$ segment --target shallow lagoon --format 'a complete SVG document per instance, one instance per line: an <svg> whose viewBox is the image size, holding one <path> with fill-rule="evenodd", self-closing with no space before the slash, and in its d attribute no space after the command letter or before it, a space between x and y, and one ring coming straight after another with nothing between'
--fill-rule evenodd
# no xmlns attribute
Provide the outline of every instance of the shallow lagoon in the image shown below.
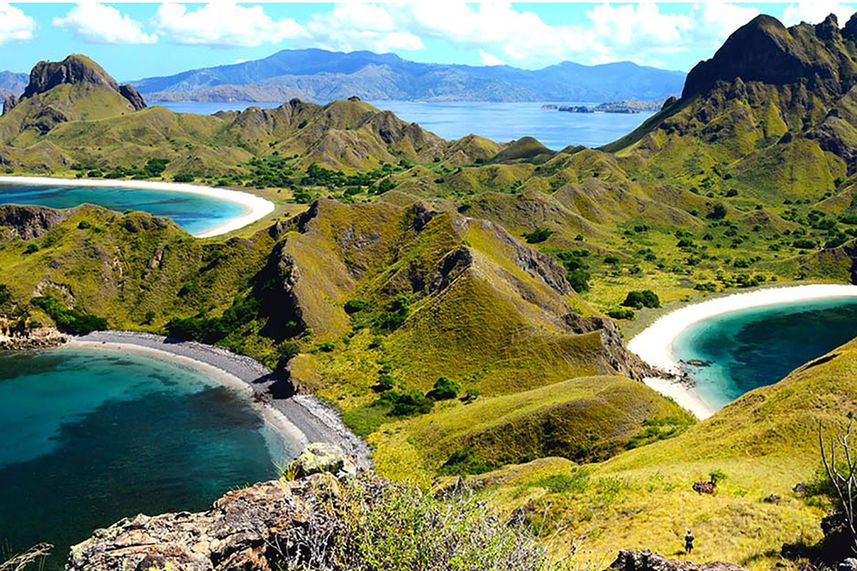
<svg viewBox="0 0 857 571"><path fill-rule="evenodd" d="M98 205L116 211L136 210L148 212L157 216L170 218L191 234L201 234L245 213L247 209L240 204L201 195L174 191L124 188L119 183L114 187L93 187L56 184L28 184L0 183L0 204L39 205L58 209L75 207L86 203Z"/></svg>
<svg viewBox="0 0 857 571"><path fill-rule="evenodd" d="M677 359L707 361L710 365L688 367L696 382L695 391L709 404L718 409L752 389L777 382L799 366L834 349L857 336L857 299L845 297L788 303L742 310L724 314L693 324L673 341L673 351Z"/></svg>
<svg viewBox="0 0 857 571"><path fill-rule="evenodd" d="M139 513L155 514L168 511L203 510L225 491L276 476L275 466L295 454L264 423L245 399L189 366L142 355L78 348L65 348L34 353L0 353L0 433L5 439L0 451L0 541L16 551L43 540L57 545L49 568L60 568L70 545L88 537L93 529Z"/></svg>

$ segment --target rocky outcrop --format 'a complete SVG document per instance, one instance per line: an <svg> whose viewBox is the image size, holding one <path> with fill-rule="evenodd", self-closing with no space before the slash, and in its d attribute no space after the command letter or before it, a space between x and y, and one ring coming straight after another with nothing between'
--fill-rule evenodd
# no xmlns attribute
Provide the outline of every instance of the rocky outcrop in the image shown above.
<svg viewBox="0 0 857 571"><path fill-rule="evenodd" d="M2 323L0 323L0 350L25 350L38 349L61 346L68 341L67 337L54 328L42 327L31 330L20 331L13 328L4 328Z"/></svg>
<svg viewBox="0 0 857 571"><path fill-rule="evenodd" d="M615 561L606 569L610 571L743 571L744 568L736 564L717 562L698 564L685 560L669 559L647 550L643 551L622 550Z"/></svg>
<svg viewBox="0 0 857 571"><path fill-rule="evenodd" d="M5 97L3 103L2 115L4 115L11 111L17 104L19 100L18 96L14 95L10 95Z"/></svg>
<svg viewBox="0 0 857 571"><path fill-rule="evenodd" d="M134 87L129 84L124 84L119 86L119 93L130 102L134 110L140 110L147 107L147 106L143 97Z"/></svg>
<svg viewBox="0 0 857 571"><path fill-rule="evenodd" d="M38 206L0 205L0 236L4 235L29 240L39 237L66 219L71 214L72 210L59 210Z"/></svg>
<svg viewBox="0 0 857 571"><path fill-rule="evenodd" d="M340 483L334 475L323 469L334 469L352 461L338 451L324 447L323 454L310 453L303 455L285 471L291 473L311 467L320 470L306 477L290 481L278 480L255 484L247 488L230 492L215 502L210 510L200 513L179 512L154 516L139 515L124 519L105 529L96 530L91 538L71 548L66 569L76 571L96 569L117 570L180 569L186 571L254 570L263 571L278 569L284 559L300 561L306 540L303 533L311 519L314 526L335 528L335 511L324 508L341 495ZM310 462L310 456L324 460ZM319 452L319 444L309 445Z"/></svg>
<svg viewBox="0 0 857 571"><path fill-rule="evenodd" d="M308 444L289 466L294 472L295 477L301 478L320 473L332 473L338 478L348 478L357 476L357 466L354 461L347 457L340 446L332 443L322 442Z"/></svg>
<svg viewBox="0 0 857 571"><path fill-rule="evenodd" d="M765 15L760 15L733 33L711 59L699 63L688 74L681 97L686 98L707 92L719 81L732 82L739 78L745 82L756 81L775 85L804 84L827 95L839 95L847 91L857 78L857 68L846 50L838 49L832 46L842 46L841 42L836 42L840 35L836 17L832 14L823 22L814 27L802 26L787 28L775 18ZM850 20L845 29L853 30L856 24Z"/></svg>
<svg viewBox="0 0 857 571"><path fill-rule="evenodd" d="M100 66L95 62L82 54L72 54L60 62L41 61L35 65L30 74L30 79L21 99L29 98L48 91L60 85L67 84L78 84L83 83L107 87L120 93L132 106L136 111L146 106L142 96L130 85L121 86Z"/></svg>

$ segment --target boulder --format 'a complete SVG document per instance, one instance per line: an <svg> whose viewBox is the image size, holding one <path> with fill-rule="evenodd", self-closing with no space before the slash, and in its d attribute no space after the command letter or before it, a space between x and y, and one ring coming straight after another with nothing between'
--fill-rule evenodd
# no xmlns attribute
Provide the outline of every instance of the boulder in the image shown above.
<svg viewBox="0 0 857 571"><path fill-rule="evenodd" d="M357 466L344 452L341 447L335 444L323 442L318 442L307 445L294 461L290 464L287 471L296 477L300 478L323 472L333 473L337 478L352 477L357 476Z"/></svg>
<svg viewBox="0 0 857 571"><path fill-rule="evenodd" d="M703 494L712 494L715 492L716 486L714 482L708 481L700 481L693 484L692 489L698 493Z"/></svg>
<svg viewBox="0 0 857 571"><path fill-rule="evenodd" d="M743 571L744 568L736 564L717 562L698 564L688 561L682 560L668 559L661 555L649 551L621 550L616 559L607 569L611 571Z"/></svg>
<svg viewBox="0 0 857 571"><path fill-rule="evenodd" d="M340 494L338 483L331 474L316 474L308 478L292 482L270 481L228 493L214 503L210 510L200 513L179 512L150 517L142 514L122 520L108 528L96 530L91 538L72 547L66 566L67 570L113 569L118 570L179 569L187 571L215 571L239 569L266 571L277 569L279 557L300 550L301 530L313 515L327 513L316 509L317 503L336 497Z"/></svg>

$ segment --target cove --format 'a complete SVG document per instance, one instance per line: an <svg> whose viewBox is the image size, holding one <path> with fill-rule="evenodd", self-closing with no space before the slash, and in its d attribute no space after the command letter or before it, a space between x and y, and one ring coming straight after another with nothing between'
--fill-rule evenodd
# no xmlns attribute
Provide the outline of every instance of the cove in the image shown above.
<svg viewBox="0 0 857 571"><path fill-rule="evenodd" d="M246 399L190 366L145 355L86 348L63 348L45 351L0 353L0 432L4 440L0 452L0 543L18 552L42 540L56 545L47 569L61 569L71 545L88 537L94 529L137 514L203 510L228 490L276 476L276 465L296 455L261 419Z"/></svg>
<svg viewBox="0 0 857 571"><path fill-rule="evenodd" d="M690 325L674 338L671 351L676 359L704 361L708 366L685 365L695 383L694 391L707 403L717 410L752 389L777 382L799 366L832 350L857 336L857 297L835 297L809 300L743 309L714 316Z"/></svg>
<svg viewBox="0 0 857 571"><path fill-rule="evenodd" d="M200 237L212 236L234 230L252 222L273 211L273 203L249 193L216 188L143 181L126 181L114 183L102 180L74 180L22 177L18 180L14 177L0 177L0 204L37 205L60 209L71 208L87 203L96 205L120 212L131 210L144 211L160 217L170 218L188 232Z"/></svg>

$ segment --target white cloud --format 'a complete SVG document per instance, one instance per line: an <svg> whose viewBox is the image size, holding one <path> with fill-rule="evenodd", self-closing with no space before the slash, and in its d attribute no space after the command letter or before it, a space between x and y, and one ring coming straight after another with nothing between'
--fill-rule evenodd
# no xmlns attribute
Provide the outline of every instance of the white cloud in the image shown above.
<svg viewBox="0 0 857 571"><path fill-rule="evenodd" d="M783 23L788 26L798 24L802 22L818 23L824 20L828 15L832 13L836 15L840 25L843 25L854 12L854 8L843 4L837 1L825 0L813 0L811 1L803 1L790 4L785 8L782 19Z"/></svg>
<svg viewBox="0 0 857 571"><path fill-rule="evenodd" d="M0 45L11 41L20 40L28 40L33 38L36 27L36 23L34 19L28 16L21 10L6 3L0 3Z"/></svg>
<svg viewBox="0 0 857 571"><path fill-rule="evenodd" d="M403 50L410 51L422 49L424 46L419 36L404 28L383 5L350 2L335 5L331 12L314 15L305 28L313 45L328 49L345 51L366 50L377 52L387 52L395 50Z"/></svg>
<svg viewBox="0 0 857 571"><path fill-rule="evenodd" d="M94 2L82 2L68 12L65 17L53 19L53 26L72 31L87 42L115 44L151 44L157 41L157 35L144 33L141 24L115 8Z"/></svg>
<svg viewBox="0 0 857 571"><path fill-rule="evenodd" d="M303 28L292 18L273 19L266 14L262 6L243 6L230 2L213 2L189 11L186 6L173 3L164 3L158 9L153 21L158 33L170 36L171 40L177 43L186 44L251 47L269 43L278 43L287 39L298 38L305 35Z"/></svg>
<svg viewBox="0 0 857 571"><path fill-rule="evenodd" d="M492 66L505 65L505 62L500 59L496 56L490 53L480 49L479 53L482 64L488 66Z"/></svg>
<svg viewBox="0 0 857 571"><path fill-rule="evenodd" d="M550 64L567 59L590 63L628 59L642 63L657 64L664 55L702 48L716 48L734 30L748 21L758 13L754 8L722 3L695 4L685 11L663 10L662 6L650 1L636 4L599 4L586 11L586 18L573 24L558 25L545 23L536 12L505 2L495 2L473 5L461 0L442 0L408 5L390 5L389 9L403 29L407 29L419 36L441 39L487 53L512 64L533 67Z"/></svg>

